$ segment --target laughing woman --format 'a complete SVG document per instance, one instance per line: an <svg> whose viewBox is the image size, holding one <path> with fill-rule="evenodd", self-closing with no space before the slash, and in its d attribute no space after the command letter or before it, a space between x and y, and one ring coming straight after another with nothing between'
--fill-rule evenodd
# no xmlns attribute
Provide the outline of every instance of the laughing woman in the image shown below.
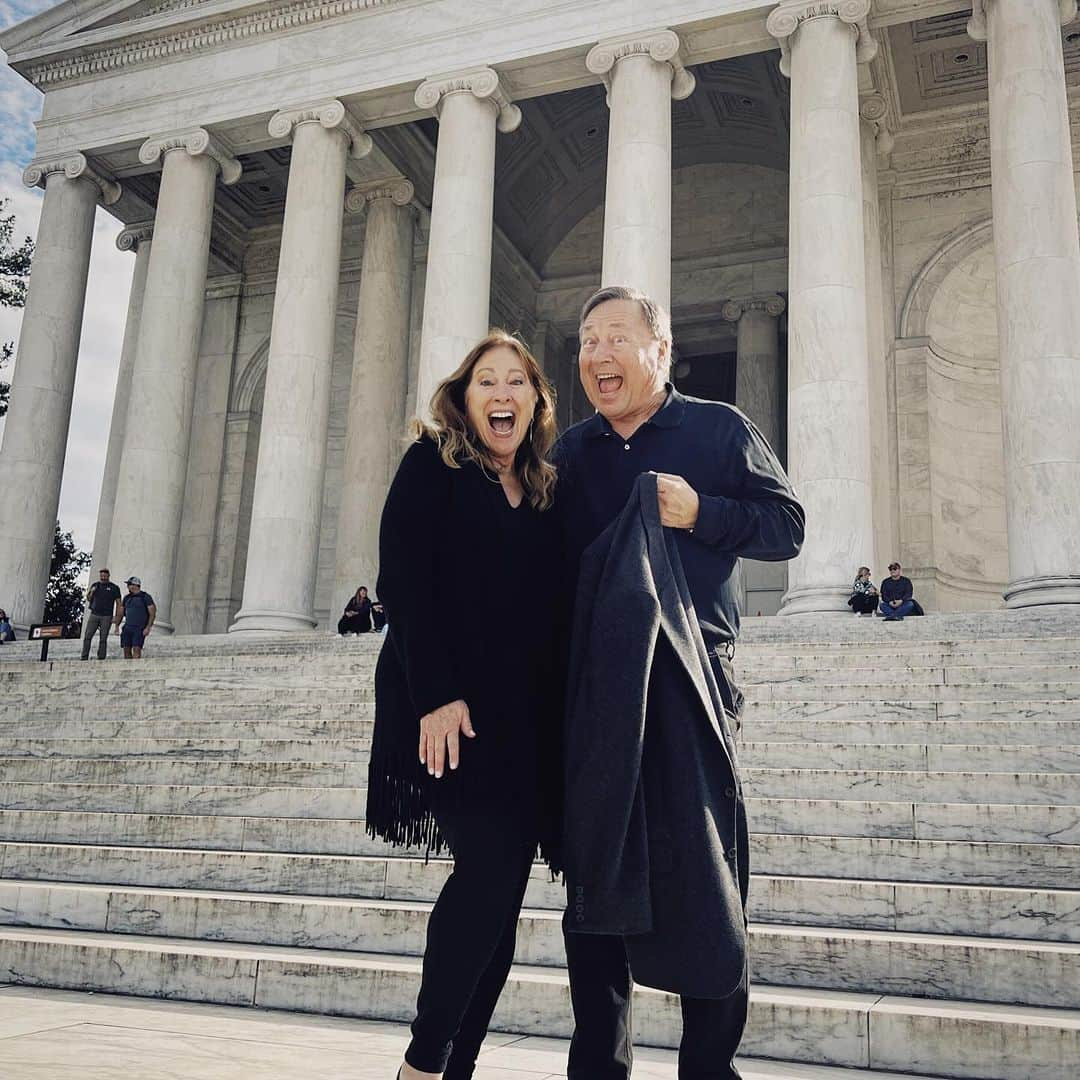
<svg viewBox="0 0 1080 1080"><path fill-rule="evenodd" d="M525 345L503 331L493 331L474 348L431 398L431 425L419 425L391 486L381 519L378 594L385 605L390 629L376 671L376 717L367 806L368 830L394 843L450 849L455 865L431 913L416 1017L400 1078L468 1080L513 958L518 915L537 846L550 861L556 835L560 681L555 673L558 616L548 590L536 586L556 575L557 536L550 510L556 473L546 459L555 437L552 391Z"/></svg>

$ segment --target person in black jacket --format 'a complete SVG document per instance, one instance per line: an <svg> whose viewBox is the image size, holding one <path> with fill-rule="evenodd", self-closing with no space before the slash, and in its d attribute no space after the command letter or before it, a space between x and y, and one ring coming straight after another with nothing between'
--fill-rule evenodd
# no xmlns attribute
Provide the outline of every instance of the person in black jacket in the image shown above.
<svg viewBox="0 0 1080 1080"><path fill-rule="evenodd" d="M783 470L758 428L733 406L684 397L669 382L672 342L670 316L658 303L633 288L607 286L584 303L580 328L579 376L596 415L564 432L553 456L559 475L556 509L575 592L583 554L609 539L608 528L621 514L642 473L653 472L659 522L676 552L723 709L719 719L729 740L734 733L742 697L734 683L731 662L739 626L737 562L740 557L778 561L792 558L801 550L806 516ZM632 1064L631 1007L634 955L623 935L576 931L578 914L594 920L592 927L617 923L613 912L596 911L587 892L580 912L571 893L564 926L575 1027L568 1063L568 1080L627 1080ZM679 1080L719 1080L738 1076L733 1060L745 1026L748 1003L747 972L738 949L711 953L717 976L709 991L682 993L683 1034L679 1060ZM738 778L722 792L730 804L735 840L724 856L735 869L743 908L749 879L748 831ZM590 671L607 664L612 682L612 708L618 708L634 673L620 671L618 655L589 655L573 657ZM568 856L580 848L578 832L591 827L572 818L573 800L567 803L566 848ZM580 750L580 732L568 733L566 771L568 789L579 768L571 749ZM656 769L646 732L641 771L646 777ZM655 715L667 723L677 719L660 701ZM687 771L703 768L703 758L687 760ZM671 846L685 847L676 835Z"/></svg>
<svg viewBox="0 0 1080 1080"><path fill-rule="evenodd" d="M886 621L902 621L904 617L910 614L923 614L913 597L913 586L911 580L902 575L902 567L897 561L889 565L889 577L883 580L880 589L881 601L879 611Z"/></svg>
<svg viewBox="0 0 1080 1080"><path fill-rule="evenodd" d="M360 586L354 595L350 597L345 606L343 615L339 621L337 629L339 635L367 633L372 630L372 603L368 596L368 591L366 587Z"/></svg>
<svg viewBox="0 0 1080 1080"><path fill-rule="evenodd" d="M400 1076L468 1080L512 962L519 911L537 847L551 863L558 834L558 743L561 726L561 682L557 670L559 614L553 601L533 592L532 583L557 575L558 542L551 506L556 472L546 458L555 438L553 393L525 345L503 331L491 331L437 389L431 403L432 424L419 426L395 476L382 514L378 590L390 628L376 668L376 713L366 815L368 830L392 843L451 850L455 864L430 916L417 1014Z"/></svg>

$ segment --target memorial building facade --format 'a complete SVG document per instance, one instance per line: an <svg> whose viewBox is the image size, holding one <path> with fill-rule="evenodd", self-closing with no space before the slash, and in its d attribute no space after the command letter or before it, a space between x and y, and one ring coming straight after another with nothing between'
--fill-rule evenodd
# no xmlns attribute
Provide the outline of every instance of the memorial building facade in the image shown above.
<svg viewBox="0 0 1080 1080"><path fill-rule="evenodd" d="M46 95L27 181L45 188L41 221L0 458L0 599L20 627L40 618L60 489L96 207L103 204L124 226L117 243L135 262L94 547L94 565L139 576L158 604L158 627L180 633L331 628L348 594L376 583L379 512L411 418L491 324L520 333L557 387L562 426L588 414L575 367L580 304L600 284L632 284L671 306L675 343L673 380L685 393L734 402L759 425L783 459L808 512L805 551L788 566L744 565L745 614L844 611L856 567L899 559L931 612L1080 603L1080 266L1074 158L1080 120L1080 24L1071 0L781 0L573 0L68 0L0 35L11 64Z"/></svg>

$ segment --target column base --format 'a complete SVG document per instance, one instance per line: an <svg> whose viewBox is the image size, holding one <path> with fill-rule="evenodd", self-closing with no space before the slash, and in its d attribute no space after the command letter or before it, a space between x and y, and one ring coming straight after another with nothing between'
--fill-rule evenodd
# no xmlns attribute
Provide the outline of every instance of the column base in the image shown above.
<svg viewBox="0 0 1080 1080"><path fill-rule="evenodd" d="M311 616L306 614L273 610L241 609L228 629L229 633L252 631L293 632L309 632L317 627L317 620Z"/></svg>
<svg viewBox="0 0 1080 1080"><path fill-rule="evenodd" d="M851 591L850 587L809 586L798 589L790 590L784 595L778 615L783 616L806 614L821 614L825 613L850 614L850 609L847 604Z"/></svg>
<svg viewBox="0 0 1080 1080"><path fill-rule="evenodd" d="M1042 576L1020 579L1008 583L1004 592L1005 606L1009 609L1015 609L1049 605L1072 604L1080 604L1080 574L1076 575Z"/></svg>

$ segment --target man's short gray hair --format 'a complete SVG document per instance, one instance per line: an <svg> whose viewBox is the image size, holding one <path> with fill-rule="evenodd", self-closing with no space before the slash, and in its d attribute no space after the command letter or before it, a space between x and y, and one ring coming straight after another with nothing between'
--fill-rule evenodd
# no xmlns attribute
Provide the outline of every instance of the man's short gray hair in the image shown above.
<svg viewBox="0 0 1080 1080"><path fill-rule="evenodd" d="M600 304L614 300L624 300L637 302L647 325L656 340L667 343L669 347L669 356L672 342L671 317L668 311L660 304L639 290L624 286L606 286L591 295L582 308L579 325L584 325L586 318Z"/></svg>

